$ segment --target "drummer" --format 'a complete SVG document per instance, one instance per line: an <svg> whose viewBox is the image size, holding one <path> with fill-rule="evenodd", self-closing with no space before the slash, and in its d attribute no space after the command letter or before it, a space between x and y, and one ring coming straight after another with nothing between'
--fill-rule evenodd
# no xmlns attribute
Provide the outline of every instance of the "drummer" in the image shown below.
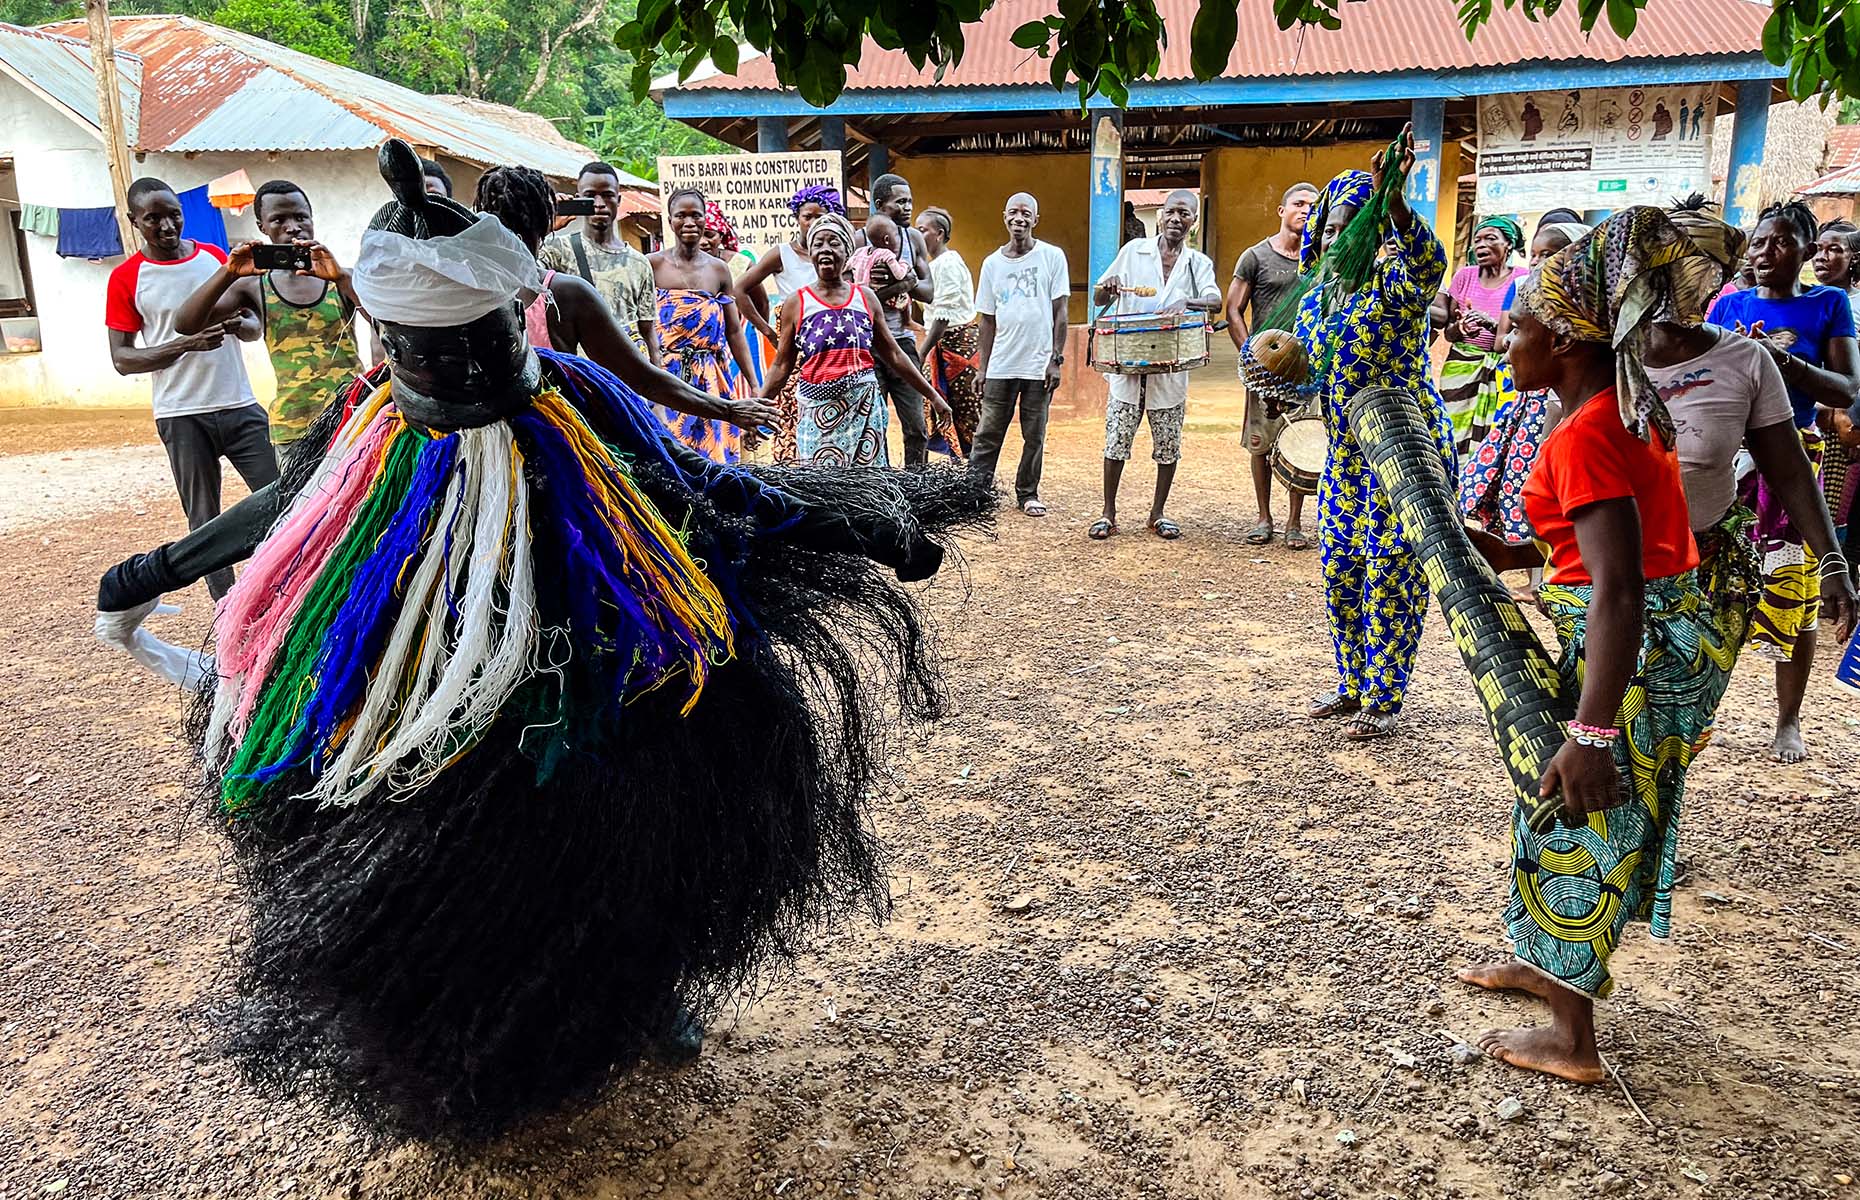
<svg viewBox="0 0 1860 1200"><path fill-rule="evenodd" d="M1210 258L1187 244L1198 219L1199 200L1192 190L1176 190L1168 196L1157 218L1158 234L1129 240L1097 284L1093 302L1102 307L1116 301L1118 314L1216 312L1223 305ZM1147 412L1157 473L1154 495L1146 527L1157 536L1170 541L1180 537L1180 527L1163 515L1179 461L1188 383L1187 370L1143 375L1109 375L1103 472L1103 512L1088 530L1090 538L1102 541L1118 531L1116 501L1123 468L1131 456L1137 430Z"/></svg>

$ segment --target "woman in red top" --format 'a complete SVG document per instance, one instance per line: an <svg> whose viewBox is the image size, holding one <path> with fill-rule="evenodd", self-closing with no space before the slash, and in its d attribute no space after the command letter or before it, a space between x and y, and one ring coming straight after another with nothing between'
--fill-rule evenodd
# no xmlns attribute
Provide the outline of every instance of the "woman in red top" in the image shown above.
<svg viewBox="0 0 1860 1200"><path fill-rule="evenodd" d="M1551 387L1562 401L1565 417L1543 444L1523 497L1537 546L1514 547L1478 530L1474 540L1500 570L1546 564L1546 580L1538 594L1562 640L1561 676L1579 702L1565 742L1543 773L1541 795L1561 794L1563 812L1548 833L1533 832L1522 812L1514 817L1512 891L1505 919L1517 959L1460 971L1461 980L1484 988L1525 990L1549 1005L1552 1025L1487 1032L1480 1045L1496 1059L1583 1083L1603 1080L1593 1021L1593 1002L1613 989L1608 961L1629 919L1647 920L1655 937L1667 935L1686 768L1706 739L1734 654L1700 599L1693 542L1671 423L1638 358L1650 322L1696 324L1726 270L1658 209L1634 207L1551 258L1521 284L1511 312L1510 361L1520 391Z"/></svg>

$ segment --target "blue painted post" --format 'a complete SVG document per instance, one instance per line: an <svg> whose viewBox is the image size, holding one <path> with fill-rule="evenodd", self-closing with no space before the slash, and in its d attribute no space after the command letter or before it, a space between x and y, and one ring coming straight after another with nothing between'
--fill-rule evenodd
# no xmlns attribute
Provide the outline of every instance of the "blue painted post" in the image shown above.
<svg viewBox="0 0 1860 1200"><path fill-rule="evenodd" d="M1735 106L1735 119L1730 153L1722 220L1738 228L1748 228L1756 222L1762 203L1763 159L1773 82L1766 79L1744 80L1738 84Z"/></svg>
<svg viewBox="0 0 1860 1200"><path fill-rule="evenodd" d="M1438 207L1442 184L1441 171L1444 131L1444 98L1417 98L1411 102L1411 120L1415 145L1415 164L1408 178L1404 195L1411 209L1431 227L1438 228Z"/></svg>
<svg viewBox="0 0 1860 1200"><path fill-rule="evenodd" d="M823 150L836 151L844 151L846 147L846 131L844 117L821 117L820 122L820 145Z"/></svg>
<svg viewBox="0 0 1860 1200"><path fill-rule="evenodd" d="M764 153L786 152L790 149L789 136L786 117L778 116L765 116L757 118L757 151Z"/></svg>
<svg viewBox="0 0 1860 1200"><path fill-rule="evenodd" d="M883 144L873 143L868 146L867 164L868 168L867 185L869 190L871 183L890 171L889 154L888 150Z"/></svg>
<svg viewBox="0 0 1860 1200"><path fill-rule="evenodd" d="M1123 189L1125 176L1123 150L1123 113L1118 110L1099 109L1091 112L1092 125L1089 224L1089 272L1084 281L1088 288L1109 268L1123 244Z"/></svg>

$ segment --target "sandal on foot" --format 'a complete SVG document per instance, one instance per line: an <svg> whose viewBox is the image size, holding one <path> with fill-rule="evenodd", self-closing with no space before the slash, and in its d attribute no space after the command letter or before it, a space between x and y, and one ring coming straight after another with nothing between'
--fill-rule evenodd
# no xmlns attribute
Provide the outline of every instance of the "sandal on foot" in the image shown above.
<svg viewBox="0 0 1860 1200"><path fill-rule="evenodd" d="M1294 528L1288 528L1283 536L1284 543L1287 549L1296 551L1308 549L1310 545L1307 535L1300 529Z"/></svg>
<svg viewBox="0 0 1860 1200"><path fill-rule="evenodd" d="M1378 713L1370 711L1361 711L1346 725L1343 736L1346 740L1357 742L1373 740L1389 736L1394 732L1396 718L1394 713Z"/></svg>
<svg viewBox="0 0 1860 1200"><path fill-rule="evenodd" d="M1088 536L1094 540L1106 540L1118 531L1115 522L1105 518L1101 518L1092 524L1088 530Z"/></svg>
<svg viewBox="0 0 1860 1200"><path fill-rule="evenodd" d="M1027 500L1020 507L1024 514L1029 517L1045 517L1048 513L1047 506L1037 498Z"/></svg>
<svg viewBox="0 0 1860 1200"><path fill-rule="evenodd" d="M1168 518L1158 518L1149 523L1149 529L1158 537L1164 540L1175 540L1181 537L1181 531L1179 526Z"/></svg>
<svg viewBox="0 0 1860 1200"><path fill-rule="evenodd" d="M1263 546L1271 542L1274 534L1274 527L1270 519L1257 523L1244 538L1247 544L1257 546Z"/></svg>
<svg viewBox="0 0 1860 1200"><path fill-rule="evenodd" d="M1313 719L1322 719L1337 715L1357 714L1361 707L1359 700L1334 689L1313 699L1307 710L1307 715Z"/></svg>

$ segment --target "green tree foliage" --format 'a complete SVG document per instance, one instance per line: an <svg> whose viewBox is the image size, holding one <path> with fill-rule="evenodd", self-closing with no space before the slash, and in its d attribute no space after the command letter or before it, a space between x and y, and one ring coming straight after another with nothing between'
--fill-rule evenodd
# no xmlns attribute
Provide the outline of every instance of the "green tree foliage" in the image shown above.
<svg viewBox="0 0 1860 1200"><path fill-rule="evenodd" d="M551 118L562 132L649 177L656 155L715 152L721 144L667 118L655 101L634 98L628 87L636 61L614 45L614 31L633 15L636 0L114 0L114 14L180 13L216 23L431 94L460 94L508 104ZM29 26L83 17L81 0L0 0L0 21Z"/></svg>
<svg viewBox="0 0 1860 1200"><path fill-rule="evenodd" d="M707 58L727 71L735 68L740 40L768 54L779 80L815 105L830 105L839 95L868 35L881 48L904 51L920 70L932 68L938 81L965 51L964 25L980 20L993 0L641 0L636 15L618 27L617 44L637 60L629 82L634 96L646 95L657 63L675 67L686 78ZM1054 14L1022 24L1011 36L1014 45L1046 58L1054 88L1076 91L1081 103L1095 93L1121 105L1131 82L1155 74L1168 36L1152 0L1053 0ZM1860 94L1860 0L1773 0L1762 49L1774 64L1788 66L1788 89L1799 99ZM1339 29L1341 0L1200 0L1189 34L1191 68L1198 79L1212 79L1223 71L1237 35L1239 3L1270 4L1279 25ZM1623 38L1632 36L1650 2L1682 9L1690 0L1435 0L1452 7L1470 38L1489 20L1497 3L1535 20L1574 19L1588 32L1603 22Z"/></svg>

